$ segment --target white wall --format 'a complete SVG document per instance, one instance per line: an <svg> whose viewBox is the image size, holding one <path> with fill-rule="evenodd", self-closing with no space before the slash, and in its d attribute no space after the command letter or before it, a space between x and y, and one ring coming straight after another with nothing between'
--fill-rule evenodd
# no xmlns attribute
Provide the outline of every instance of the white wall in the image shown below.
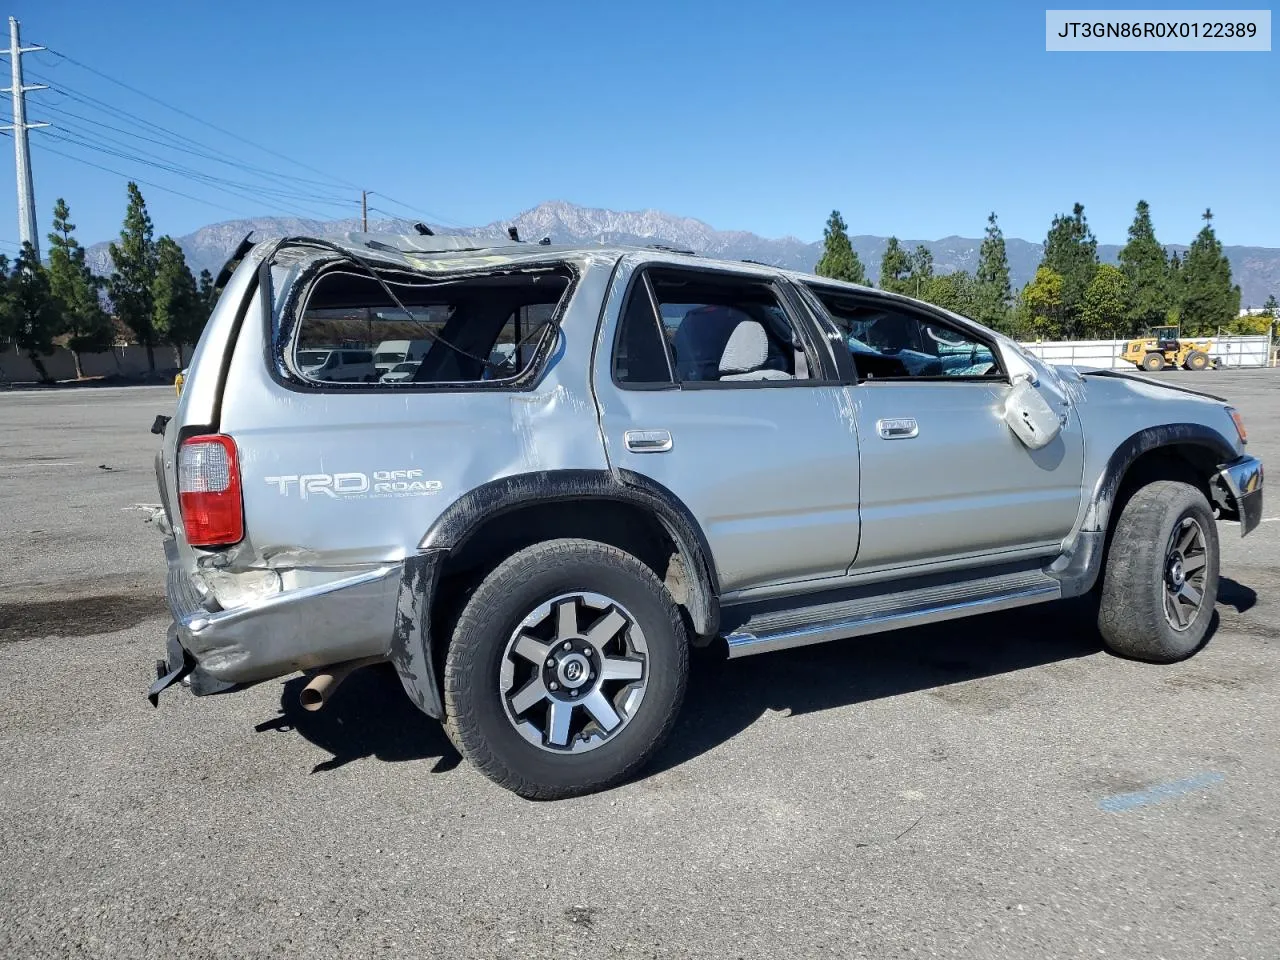
<svg viewBox="0 0 1280 960"><path fill-rule="evenodd" d="M1119 359L1127 340L1096 340L1092 341L1062 341L1028 342L1022 344L1031 352L1049 363L1097 367L1107 369L1136 369L1133 365ZM1261 367L1267 365L1269 338L1265 335L1214 338L1210 356L1219 360L1220 367Z"/></svg>

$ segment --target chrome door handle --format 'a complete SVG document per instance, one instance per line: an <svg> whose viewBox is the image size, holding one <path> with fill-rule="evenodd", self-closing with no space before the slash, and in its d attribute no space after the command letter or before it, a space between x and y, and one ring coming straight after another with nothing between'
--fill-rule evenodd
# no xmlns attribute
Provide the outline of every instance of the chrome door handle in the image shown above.
<svg viewBox="0 0 1280 960"><path fill-rule="evenodd" d="M881 419L877 421L877 431L882 439L904 439L917 437L919 431L917 421L913 418L893 418L891 419Z"/></svg>
<svg viewBox="0 0 1280 960"><path fill-rule="evenodd" d="M672 449L673 441L670 431L659 429L652 430L629 430L624 432L624 442L627 449L632 452L645 453L667 452Z"/></svg>

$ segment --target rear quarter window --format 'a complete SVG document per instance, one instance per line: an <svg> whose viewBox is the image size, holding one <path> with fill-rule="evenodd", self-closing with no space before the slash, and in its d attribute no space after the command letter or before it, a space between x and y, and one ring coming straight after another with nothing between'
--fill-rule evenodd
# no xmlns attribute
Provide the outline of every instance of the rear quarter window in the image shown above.
<svg viewBox="0 0 1280 960"><path fill-rule="evenodd" d="M396 297L391 299L381 284L355 263L328 264L291 294L278 332L277 375L287 382L315 389L351 389L351 384L334 382L346 376L315 369L330 352L340 354L344 366L400 362L406 354L374 354L379 345L392 341L413 341L414 375L389 381L378 378L356 384L361 389L393 390L418 388L500 386L529 380L549 352L561 314L571 295L575 274L568 264L558 263L462 276L429 275L389 269L378 273Z"/></svg>

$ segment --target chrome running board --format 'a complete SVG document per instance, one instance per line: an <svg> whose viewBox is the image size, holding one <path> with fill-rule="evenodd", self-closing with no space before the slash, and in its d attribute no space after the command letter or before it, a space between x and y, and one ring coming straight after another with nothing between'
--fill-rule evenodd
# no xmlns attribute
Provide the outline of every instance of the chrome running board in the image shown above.
<svg viewBox="0 0 1280 960"><path fill-rule="evenodd" d="M974 579L958 583L939 584L788 609L756 613L726 635L729 656L733 658L998 611L1059 599L1062 595L1060 582L1037 569Z"/></svg>

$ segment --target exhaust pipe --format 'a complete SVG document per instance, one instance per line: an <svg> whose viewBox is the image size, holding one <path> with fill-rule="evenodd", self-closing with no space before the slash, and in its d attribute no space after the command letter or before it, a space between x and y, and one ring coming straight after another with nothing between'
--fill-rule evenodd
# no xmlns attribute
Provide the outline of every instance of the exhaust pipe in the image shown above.
<svg viewBox="0 0 1280 960"><path fill-rule="evenodd" d="M381 655L347 661L329 666L315 674L299 695L299 703L306 710L312 712L320 710L328 701L338 687L353 670L376 663L385 662L386 658Z"/></svg>

